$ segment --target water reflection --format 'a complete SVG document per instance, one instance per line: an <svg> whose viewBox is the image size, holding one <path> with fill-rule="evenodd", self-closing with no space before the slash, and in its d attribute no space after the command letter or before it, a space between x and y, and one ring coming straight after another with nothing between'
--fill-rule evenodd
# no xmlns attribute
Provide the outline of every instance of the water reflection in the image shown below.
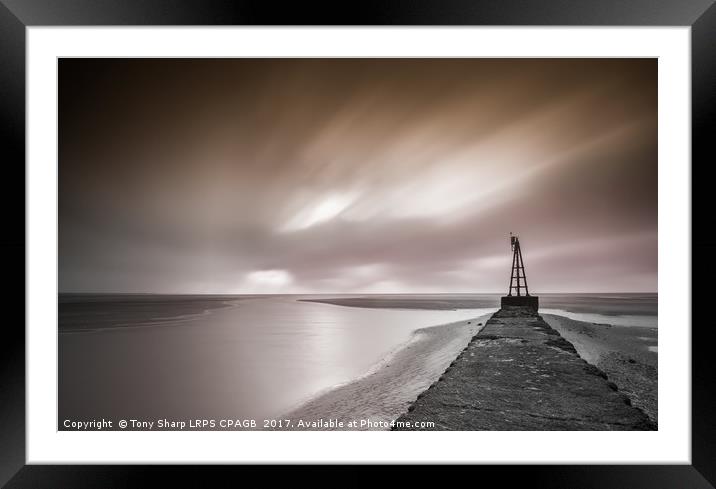
<svg viewBox="0 0 716 489"><path fill-rule="evenodd" d="M480 316L486 309L449 311L366 309L296 301L294 297L236 299L233 307L213 310L208 314L154 327L117 328L60 335L59 404L60 420L103 417L116 419L134 417L140 419L173 418L262 418L277 416L318 392L358 377L399 345L409 340L413 331L420 328ZM122 308L114 309L117 322L122 322ZM146 320L151 324L152 315L148 312Z"/></svg>

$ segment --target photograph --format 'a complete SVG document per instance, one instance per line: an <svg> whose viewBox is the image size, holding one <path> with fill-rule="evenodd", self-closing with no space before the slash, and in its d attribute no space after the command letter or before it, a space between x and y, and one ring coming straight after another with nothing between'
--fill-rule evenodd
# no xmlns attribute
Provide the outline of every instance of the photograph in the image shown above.
<svg viewBox="0 0 716 489"><path fill-rule="evenodd" d="M658 58L358 57L121 58L59 57L57 61L57 387L57 431L658 431L658 140Z"/></svg>

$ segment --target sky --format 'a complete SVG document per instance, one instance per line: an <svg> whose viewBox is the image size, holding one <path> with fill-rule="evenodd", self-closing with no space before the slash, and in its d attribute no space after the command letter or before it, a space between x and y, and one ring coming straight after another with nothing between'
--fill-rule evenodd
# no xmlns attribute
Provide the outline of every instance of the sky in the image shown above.
<svg viewBox="0 0 716 489"><path fill-rule="evenodd" d="M530 292L655 292L657 288L657 60L649 59L382 59L61 59L59 63L59 286L61 292L193 293L463 293L508 292L511 263L509 232L519 234Z"/></svg>

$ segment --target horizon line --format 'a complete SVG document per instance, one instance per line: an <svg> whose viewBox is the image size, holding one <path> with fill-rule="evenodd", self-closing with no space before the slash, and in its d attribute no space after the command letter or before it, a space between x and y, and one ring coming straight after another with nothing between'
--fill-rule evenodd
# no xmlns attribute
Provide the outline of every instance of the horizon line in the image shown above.
<svg viewBox="0 0 716 489"><path fill-rule="evenodd" d="M96 291L58 291L58 294L93 294L98 295L102 294L107 295L111 294L118 295L236 295L259 296L292 295L449 295L464 294L487 295L498 295L500 294L507 295L502 292L378 292L370 292L366 293L360 292L327 292L273 293L213 292L140 292ZM575 292L553 291L549 291L530 295L537 296L541 294L658 294L658 291L605 291L591 292L579 291Z"/></svg>

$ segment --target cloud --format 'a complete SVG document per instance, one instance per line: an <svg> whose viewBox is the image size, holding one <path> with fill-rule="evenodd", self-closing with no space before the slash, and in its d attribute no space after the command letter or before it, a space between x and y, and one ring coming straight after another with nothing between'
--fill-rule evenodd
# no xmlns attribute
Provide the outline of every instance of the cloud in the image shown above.
<svg viewBox="0 0 716 489"><path fill-rule="evenodd" d="M530 284L548 290L656 290L657 169L656 133L656 62L652 60L521 60L467 59L403 60L235 60L176 61L168 60L62 60L60 72L59 254L61 291L294 293L301 292L502 291L509 265L508 232L521 234ZM97 99L104 101L101 118L96 109Z"/></svg>
<svg viewBox="0 0 716 489"><path fill-rule="evenodd" d="M247 273L243 280L237 288L239 292L253 294L273 294L285 292L290 289L294 281L293 277L290 272L283 270L258 270Z"/></svg>

